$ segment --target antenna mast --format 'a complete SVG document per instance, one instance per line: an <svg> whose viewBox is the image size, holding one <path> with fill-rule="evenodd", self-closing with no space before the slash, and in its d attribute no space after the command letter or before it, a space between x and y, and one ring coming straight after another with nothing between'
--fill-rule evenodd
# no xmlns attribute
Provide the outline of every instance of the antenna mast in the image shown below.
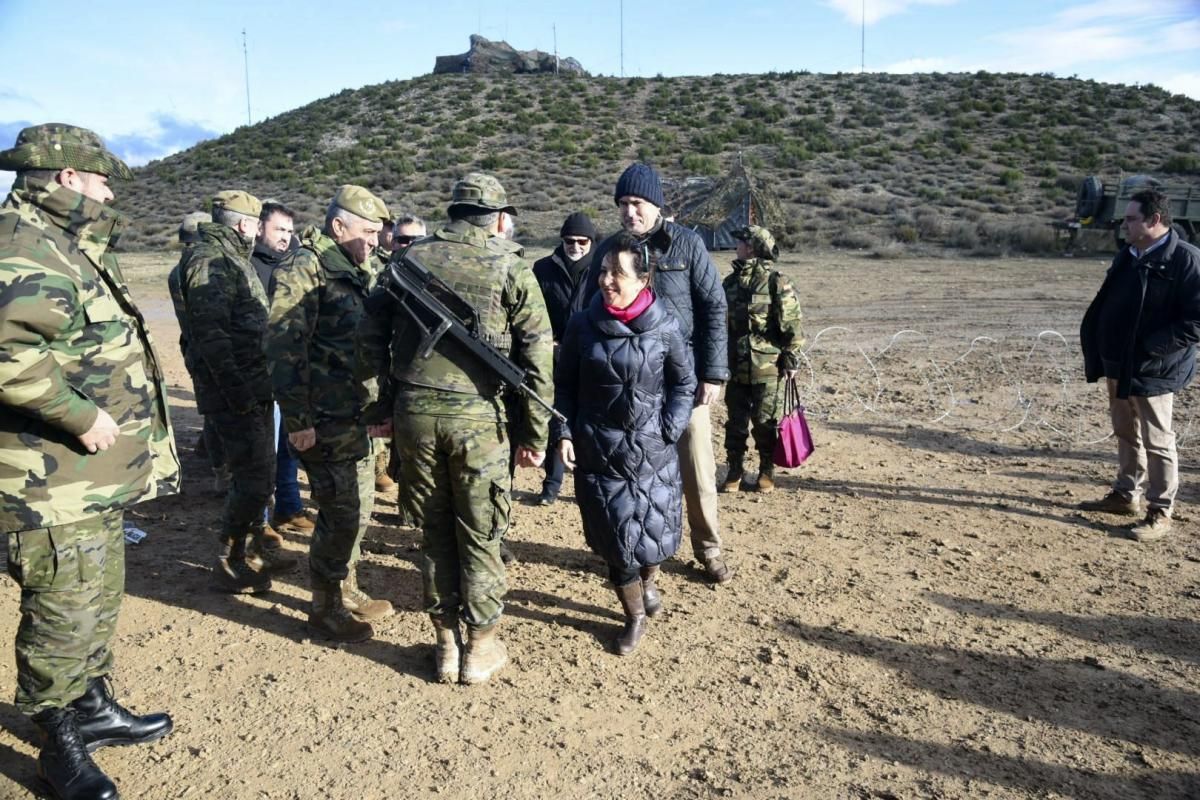
<svg viewBox="0 0 1200 800"><path fill-rule="evenodd" d="M246 30L243 28L242 34L243 38L244 63L245 71L246 103L247 105L247 125L252 125L250 95L250 88L248 70L248 53L246 35Z"/></svg>
<svg viewBox="0 0 1200 800"><path fill-rule="evenodd" d="M559 75L559 60L557 48L556 23L552 25L554 47L555 69L555 75Z"/></svg>
<svg viewBox="0 0 1200 800"><path fill-rule="evenodd" d="M620 0L620 72L622 79L625 75L624 66L624 50L623 35L624 31L623 20L623 0Z"/></svg>
<svg viewBox="0 0 1200 800"><path fill-rule="evenodd" d="M865 73L865 8L866 0L862 0L861 30L860 73Z"/></svg>

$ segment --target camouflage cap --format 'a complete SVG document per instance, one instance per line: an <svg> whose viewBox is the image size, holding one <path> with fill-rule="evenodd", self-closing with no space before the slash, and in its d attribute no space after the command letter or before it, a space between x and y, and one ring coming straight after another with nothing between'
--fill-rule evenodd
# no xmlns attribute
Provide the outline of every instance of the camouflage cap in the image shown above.
<svg viewBox="0 0 1200 800"><path fill-rule="evenodd" d="M261 214L262 203L259 199L248 193L240 190L225 190L218 193L211 198L211 207L214 213L218 209L223 209L256 218Z"/></svg>
<svg viewBox="0 0 1200 800"><path fill-rule="evenodd" d="M751 246L755 257L766 260L777 260L779 253L779 249L771 232L766 228L758 226L749 226L733 231L731 235L736 239L748 242Z"/></svg>
<svg viewBox="0 0 1200 800"><path fill-rule="evenodd" d="M181 242L197 241L199 237L198 224L212 221L209 213L197 211L187 214L183 219L179 228L178 236Z"/></svg>
<svg viewBox="0 0 1200 800"><path fill-rule="evenodd" d="M453 185L450 206L460 205L469 205L493 211L502 211L513 216L517 216L517 209L508 202L506 192L501 183L494 177L485 173L473 172L464 176Z"/></svg>
<svg viewBox="0 0 1200 800"><path fill-rule="evenodd" d="M340 187L332 201L334 205L358 216L373 222L383 222L389 219L389 212L384 201L361 186L347 184Z"/></svg>
<svg viewBox="0 0 1200 800"><path fill-rule="evenodd" d="M16 171L30 169L62 169L66 168L129 180L133 179L133 174L123 161L107 149L99 136L88 129L60 123L47 123L26 128L20 131L12 148L0 152L0 169Z"/></svg>

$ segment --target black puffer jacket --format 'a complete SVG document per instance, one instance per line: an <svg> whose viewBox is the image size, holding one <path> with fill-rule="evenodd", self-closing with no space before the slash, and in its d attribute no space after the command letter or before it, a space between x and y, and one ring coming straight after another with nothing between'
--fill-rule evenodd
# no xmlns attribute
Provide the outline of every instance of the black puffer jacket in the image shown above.
<svg viewBox="0 0 1200 800"><path fill-rule="evenodd" d="M604 308L601 295L595 295L586 310L574 315L568 323L555 376L555 406L567 417L568 424L556 423L551 439L573 438L576 459L575 488L587 544L610 564L627 567L657 565L678 549L682 528L682 485L675 442L688 426L696 384L691 358L677 323L659 299L628 325L612 318Z"/></svg>
<svg viewBox="0 0 1200 800"><path fill-rule="evenodd" d="M1167 241L1140 259L1135 259L1129 247L1124 248L1112 264L1099 291L1084 316L1080 332L1087 381L1093 382L1103 377L1117 380L1117 397L1154 396L1180 391L1194 377L1197 345L1200 340L1200 250L1184 242L1172 230Z"/></svg>
<svg viewBox="0 0 1200 800"><path fill-rule="evenodd" d="M651 261L655 268L654 289L658 299L664 303L676 319L685 340L691 347L698 380L710 383L723 383L729 380L727 344L727 305L720 278L701 238L694 232L673 222L664 222L646 238ZM608 237L594 249L592 267L584 285L585 301L596 295L602 262L613 237Z"/></svg>

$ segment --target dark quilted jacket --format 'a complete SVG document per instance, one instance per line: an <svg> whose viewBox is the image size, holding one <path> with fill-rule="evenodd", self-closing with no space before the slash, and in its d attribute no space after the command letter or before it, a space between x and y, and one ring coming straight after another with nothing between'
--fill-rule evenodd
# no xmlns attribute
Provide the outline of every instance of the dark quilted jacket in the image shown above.
<svg viewBox="0 0 1200 800"><path fill-rule="evenodd" d="M655 269L654 292L676 318L685 340L692 348L696 374L700 381L720 384L730 380L727 346L727 304L719 275L699 235L675 222L665 222L646 238L651 262ZM594 249L591 269L585 281L585 300L589 300L598 292L598 280L604 256L610 247L613 237L608 237Z"/></svg>
<svg viewBox="0 0 1200 800"><path fill-rule="evenodd" d="M677 323L659 298L641 315L626 325L605 312L600 295L595 295L586 310L574 315L568 323L555 376L555 405L567 417L568 424L557 423L551 439L573 438L576 458L575 487L587 544L610 564L629 567L654 565L673 555L680 542L682 527L682 484L675 444L689 422L696 382L691 357Z"/></svg>

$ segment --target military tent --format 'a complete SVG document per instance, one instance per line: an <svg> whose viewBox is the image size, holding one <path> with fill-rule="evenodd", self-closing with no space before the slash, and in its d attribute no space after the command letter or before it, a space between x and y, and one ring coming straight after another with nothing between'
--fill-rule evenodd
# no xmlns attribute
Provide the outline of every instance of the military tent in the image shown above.
<svg viewBox="0 0 1200 800"><path fill-rule="evenodd" d="M731 236L735 230L750 225L758 225L778 230L784 220L782 208L777 198L766 183L751 175L739 159L730 173L722 179L690 179L674 186L669 200L674 206L677 222L690 228L701 236L709 250L727 250L736 248L736 240Z"/></svg>

